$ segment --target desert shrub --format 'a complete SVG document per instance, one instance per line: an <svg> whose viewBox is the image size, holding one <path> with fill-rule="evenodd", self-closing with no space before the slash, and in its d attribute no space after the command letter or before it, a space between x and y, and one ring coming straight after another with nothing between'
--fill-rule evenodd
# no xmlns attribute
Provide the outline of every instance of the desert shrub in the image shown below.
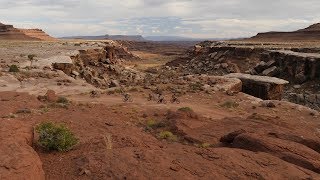
<svg viewBox="0 0 320 180"><path fill-rule="evenodd" d="M220 105L221 107L228 108L235 108L239 106L240 105L236 102L231 100L227 100L229 101L226 101Z"/></svg>
<svg viewBox="0 0 320 180"><path fill-rule="evenodd" d="M57 103L65 104L69 104L69 100L65 97L60 96L57 101Z"/></svg>
<svg viewBox="0 0 320 180"><path fill-rule="evenodd" d="M77 144L78 140L74 135L68 128L63 125L58 125L51 122L45 122L47 123L42 123L36 127L36 131L39 135L39 139L38 142L39 146L40 146L46 150L51 151L56 150L61 152L65 152L71 150L73 146Z"/></svg>
<svg viewBox="0 0 320 180"><path fill-rule="evenodd" d="M9 68L9 72L19 72L19 69L17 65L11 65Z"/></svg>
<svg viewBox="0 0 320 180"><path fill-rule="evenodd" d="M160 132L159 136L161 139L165 139L173 141L177 141L178 138L176 138L178 137L171 132L169 131L163 131L161 132Z"/></svg>
<svg viewBox="0 0 320 180"><path fill-rule="evenodd" d="M152 119L151 119L147 121L147 127L150 128L155 129L165 127L165 123L161 122L158 122Z"/></svg>
<svg viewBox="0 0 320 180"><path fill-rule="evenodd" d="M157 122L155 120L151 119L147 121L147 126L149 127L153 127Z"/></svg>
<svg viewBox="0 0 320 180"><path fill-rule="evenodd" d="M200 146L200 148L208 148L212 146L210 143L202 143Z"/></svg>
<svg viewBox="0 0 320 180"><path fill-rule="evenodd" d="M194 91L201 91L202 90L202 86L204 86L199 82L195 82L197 83L193 83L189 84L189 88Z"/></svg>
<svg viewBox="0 0 320 180"><path fill-rule="evenodd" d="M28 57L29 60L32 61L33 61L36 56L35 54L29 54Z"/></svg>
<svg viewBox="0 0 320 180"><path fill-rule="evenodd" d="M179 108L178 111L188 112L192 112L193 111L192 108L188 107L181 107L183 108Z"/></svg>

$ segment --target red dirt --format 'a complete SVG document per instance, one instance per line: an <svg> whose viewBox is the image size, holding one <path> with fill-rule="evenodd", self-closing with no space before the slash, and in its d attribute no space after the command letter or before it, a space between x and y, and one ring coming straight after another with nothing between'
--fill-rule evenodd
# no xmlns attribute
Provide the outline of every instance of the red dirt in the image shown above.
<svg viewBox="0 0 320 180"><path fill-rule="evenodd" d="M66 124L75 134L81 142L71 151L66 153L49 153L35 147L42 161L46 179L142 179L162 179L167 178L188 179L305 179L319 179L320 125L319 117L310 115L309 111L292 106L282 102L276 104L277 108L266 108L252 103L241 93L232 97L219 93L210 96L203 94L190 94L181 98L182 104L178 105L160 105L145 101L143 96L133 93L134 103L123 103L120 96L102 95L99 104L86 103L93 100L87 96L77 97L69 97L75 101L66 108L50 108L48 112L40 108L41 103L35 97L24 94L8 93L0 93L1 98L5 97L10 100L1 103L0 115L16 112L19 108L28 108L33 109L31 114L20 114L14 120L10 120L29 127L44 121L52 121ZM158 133L167 129L178 136L178 140L174 142L158 139ZM231 98L239 103L239 107L229 109L219 106ZM150 119L166 124L159 128L148 129L146 123ZM221 137L239 130L243 132L232 136L227 143L220 142ZM196 112L188 112L176 111L180 107L189 106L193 108ZM5 118L0 123L0 128L9 121ZM76 103L75 99L81 101L83 103ZM207 148L203 143L211 144ZM28 103L22 104L24 98ZM18 133L19 138L25 136ZM13 130L9 128L7 132Z"/></svg>

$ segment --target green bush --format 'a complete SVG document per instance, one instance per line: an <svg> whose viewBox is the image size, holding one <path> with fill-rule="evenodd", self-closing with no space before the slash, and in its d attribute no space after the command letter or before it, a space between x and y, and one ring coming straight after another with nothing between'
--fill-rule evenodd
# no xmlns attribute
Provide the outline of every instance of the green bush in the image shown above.
<svg viewBox="0 0 320 180"><path fill-rule="evenodd" d="M69 100L66 98L61 96L61 97L58 98L57 103L65 104L69 104Z"/></svg>
<svg viewBox="0 0 320 180"><path fill-rule="evenodd" d="M181 107L183 108L179 108L178 111L188 112L192 112L193 111L192 108L188 107Z"/></svg>
<svg viewBox="0 0 320 180"><path fill-rule="evenodd" d="M29 54L28 57L29 60L32 61L33 61L36 56L37 55L31 54Z"/></svg>
<svg viewBox="0 0 320 180"><path fill-rule="evenodd" d="M178 138L176 138L178 137L171 132L169 131L163 131L161 132L160 132L159 136L161 139L165 139L173 141L177 141Z"/></svg>
<svg viewBox="0 0 320 180"><path fill-rule="evenodd" d="M165 123L161 122L158 122L152 119L151 119L147 121L147 127L153 129L161 128L166 126Z"/></svg>
<svg viewBox="0 0 320 180"><path fill-rule="evenodd" d="M52 151L56 150L62 152L66 152L72 149L72 147L78 143L78 140L74 135L68 128L63 125L53 124L55 123L49 122L45 122L47 123L42 123L36 127L36 131L39 135L39 137L38 144L43 148L48 151Z"/></svg>
<svg viewBox="0 0 320 180"><path fill-rule="evenodd" d="M19 72L19 69L17 65L11 65L9 68L9 72Z"/></svg>

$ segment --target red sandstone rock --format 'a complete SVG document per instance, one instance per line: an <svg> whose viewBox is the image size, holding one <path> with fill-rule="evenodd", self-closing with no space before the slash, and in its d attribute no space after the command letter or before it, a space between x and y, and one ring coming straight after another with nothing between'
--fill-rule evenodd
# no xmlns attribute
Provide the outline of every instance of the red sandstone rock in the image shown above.
<svg viewBox="0 0 320 180"><path fill-rule="evenodd" d="M40 29L21 29L15 28L11 25L7 25L0 23L0 41L1 39L8 40L44 40L46 41L51 40L49 41L56 40L56 39L50 36Z"/></svg>
<svg viewBox="0 0 320 180"><path fill-rule="evenodd" d="M55 91L51 90L48 90L45 96L47 101L52 102L56 102L58 100L58 96L56 95Z"/></svg>

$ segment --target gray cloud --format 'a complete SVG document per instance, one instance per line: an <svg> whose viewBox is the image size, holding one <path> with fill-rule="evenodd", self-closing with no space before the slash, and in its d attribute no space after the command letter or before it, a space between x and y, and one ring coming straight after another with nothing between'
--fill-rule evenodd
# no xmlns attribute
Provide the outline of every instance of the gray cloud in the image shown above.
<svg viewBox="0 0 320 180"><path fill-rule="evenodd" d="M320 21L320 2L317 0L272 0L268 1L262 0L158 0L90 0L14 0L0 0L0 22L13 24L19 27L39 27L47 31L54 36L77 35L112 34L132 34L155 35L182 35L196 37L228 37L251 36L261 31L280 30L286 31L298 29L319 21Z"/></svg>

